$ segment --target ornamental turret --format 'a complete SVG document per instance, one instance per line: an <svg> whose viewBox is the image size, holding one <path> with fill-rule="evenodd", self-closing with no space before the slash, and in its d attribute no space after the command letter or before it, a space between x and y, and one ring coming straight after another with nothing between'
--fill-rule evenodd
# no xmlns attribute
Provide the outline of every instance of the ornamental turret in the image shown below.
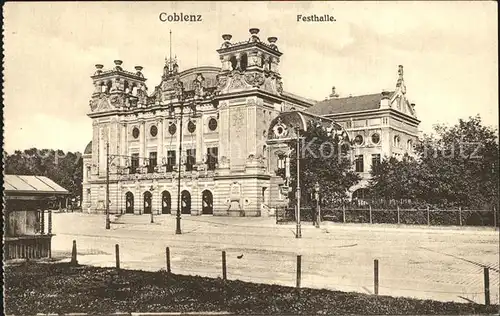
<svg viewBox="0 0 500 316"><path fill-rule="evenodd" d="M115 59L113 68L108 70L104 70L104 65L100 64L95 64L96 72L91 76L95 88L90 101L91 112L101 112L145 106L147 102L147 88L145 84L146 79L142 73L143 66L135 66L135 71L127 71L122 68L123 61Z"/></svg>
<svg viewBox="0 0 500 316"><path fill-rule="evenodd" d="M252 27L249 31L250 35L249 39L244 41L231 43L232 35L226 34L222 35L223 41L221 48L217 50L219 54L221 62L221 72L218 78L218 90L220 94L257 88L273 94L281 94L283 90L279 66L280 58L282 54L279 50L277 44L277 37L268 37L268 43L263 42L259 35L260 30Z"/></svg>

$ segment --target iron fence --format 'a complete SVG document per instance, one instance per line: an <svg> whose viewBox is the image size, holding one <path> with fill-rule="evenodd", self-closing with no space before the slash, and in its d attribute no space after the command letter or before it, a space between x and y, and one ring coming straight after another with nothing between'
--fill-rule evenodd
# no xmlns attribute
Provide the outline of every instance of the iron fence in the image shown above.
<svg viewBox="0 0 500 316"><path fill-rule="evenodd" d="M462 210L461 208L451 209L441 209L429 207L422 207L408 208L408 206L400 207L399 205L392 207L386 204L384 208L379 206L373 208L371 204L345 204L341 206L320 207L321 221L326 221L340 223L358 223L381 224L419 225L442 226L480 226L499 227L498 219L499 215L497 209L469 210ZM281 224L296 221L296 208L281 208L276 211L276 223ZM316 208L306 207L301 208L300 220L305 222L314 221L316 214Z"/></svg>

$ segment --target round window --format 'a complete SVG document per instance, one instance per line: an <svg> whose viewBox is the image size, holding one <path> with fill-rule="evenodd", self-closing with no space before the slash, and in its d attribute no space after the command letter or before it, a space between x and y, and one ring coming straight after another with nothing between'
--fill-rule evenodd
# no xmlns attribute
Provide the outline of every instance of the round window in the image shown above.
<svg viewBox="0 0 500 316"><path fill-rule="evenodd" d="M138 138L140 133L139 129L136 127L135 128L134 127L132 131L132 135L134 138Z"/></svg>
<svg viewBox="0 0 500 316"><path fill-rule="evenodd" d="M192 133L196 130L196 125L193 121L189 121L188 126L188 130L191 134Z"/></svg>
<svg viewBox="0 0 500 316"><path fill-rule="evenodd" d="M373 144L379 144L380 140L380 135L378 133L374 133L373 135L372 133L371 139Z"/></svg>
<svg viewBox="0 0 500 316"><path fill-rule="evenodd" d="M151 136L156 137L158 132L158 130L156 126L154 124L152 127L151 125L150 132Z"/></svg>
<svg viewBox="0 0 500 316"><path fill-rule="evenodd" d="M356 145L361 145L363 142L363 137L362 135L358 135L356 136L354 141Z"/></svg>
<svg viewBox="0 0 500 316"><path fill-rule="evenodd" d="M217 129L218 122L217 121L215 118L211 118L209 121L208 125L210 130L213 131Z"/></svg>
<svg viewBox="0 0 500 316"><path fill-rule="evenodd" d="M174 135L176 132L176 125L177 124L173 123L169 125L168 130L171 135Z"/></svg>

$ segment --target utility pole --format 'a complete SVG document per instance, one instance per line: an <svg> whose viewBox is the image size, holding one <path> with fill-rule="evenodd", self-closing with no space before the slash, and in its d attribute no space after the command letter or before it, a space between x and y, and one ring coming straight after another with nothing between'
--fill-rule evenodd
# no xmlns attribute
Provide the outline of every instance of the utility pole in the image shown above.
<svg viewBox="0 0 500 316"><path fill-rule="evenodd" d="M301 238L301 221L300 214L301 216L300 209L301 190L300 187L300 143L299 130L297 127L296 131L297 137L297 149L296 147L297 155L297 191L296 189L297 197L297 216L296 223L297 221L296 228L296 238Z"/></svg>
<svg viewBox="0 0 500 316"><path fill-rule="evenodd" d="M109 207L109 166L110 162L109 149L109 141L107 141L106 146L106 205L106 224L105 228L110 230L110 226Z"/></svg>

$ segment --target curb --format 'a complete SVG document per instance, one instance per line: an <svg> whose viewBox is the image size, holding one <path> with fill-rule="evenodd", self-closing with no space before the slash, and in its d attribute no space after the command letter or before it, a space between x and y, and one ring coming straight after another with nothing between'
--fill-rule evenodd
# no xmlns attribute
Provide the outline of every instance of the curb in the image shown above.
<svg viewBox="0 0 500 316"><path fill-rule="evenodd" d="M214 316L225 315L223 316L232 315L238 315L233 313L227 312L125 312L121 313L120 311L115 313L103 314L97 314L98 315L121 316L190 316L188 315L197 316ZM62 314L52 313L38 313L34 316L92 316L96 315L95 313L89 314L91 313L66 313ZM6 316L16 316L18 315L12 314L6 314Z"/></svg>

